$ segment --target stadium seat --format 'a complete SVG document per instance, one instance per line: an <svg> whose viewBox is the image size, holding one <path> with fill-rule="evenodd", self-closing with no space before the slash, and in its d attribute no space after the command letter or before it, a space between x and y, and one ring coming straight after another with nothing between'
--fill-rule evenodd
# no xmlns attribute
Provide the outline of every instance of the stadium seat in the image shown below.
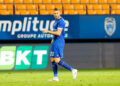
<svg viewBox="0 0 120 86"><path fill-rule="evenodd" d="M91 15L96 15L97 14L96 10L88 10L88 14Z"/></svg>
<svg viewBox="0 0 120 86"><path fill-rule="evenodd" d="M0 15L9 15L9 11L7 10L0 10Z"/></svg>
<svg viewBox="0 0 120 86"><path fill-rule="evenodd" d="M38 13L38 5L36 4L27 4L26 7L30 15L37 15Z"/></svg>
<svg viewBox="0 0 120 86"><path fill-rule="evenodd" d="M84 4L85 5L81 4L74 4L74 9L86 9L86 5Z"/></svg>
<svg viewBox="0 0 120 86"><path fill-rule="evenodd" d="M40 10L40 15L48 15L49 14L47 10Z"/></svg>
<svg viewBox="0 0 120 86"><path fill-rule="evenodd" d="M26 8L29 10L30 9L38 9L38 5L34 4L26 4Z"/></svg>
<svg viewBox="0 0 120 86"><path fill-rule="evenodd" d="M61 3L61 0L52 0L52 3Z"/></svg>
<svg viewBox="0 0 120 86"><path fill-rule="evenodd" d="M52 3L52 0L42 0L42 3Z"/></svg>
<svg viewBox="0 0 120 86"><path fill-rule="evenodd" d="M52 11L55 7L55 5L51 4L46 4L45 7L46 5L46 9L49 9L47 10L52 9Z"/></svg>
<svg viewBox="0 0 120 86"><path fill-rule="evenodd" d="M107 4L94 4L92 5L87 5L88 9L88 14L109 14L109 5Z"/></svg>
<svg viewBox="0 0 120 86"><path fill-rule="evenodd" d="M107 3L107 0L98 0L99 3Z"/></svg>
<svg viewBox="0 0 120 86"><path fill-rule="evenodd" d="M0 0L0 3L4 3L4 0Z"/></svg>
<svg viewBox="0 0 120 86"><path fill-rule="evenodd" d="M81 15L85 15L86 14L86 10L76 10L77 12L77 14Z"/></svg>
<svg viewBox="0 0 120 86"><path fill-rule="evenodd" d="M29 12L26 10L16 10L15 13L17 15L29 15Z"/></svg>
<svg viewBox="0 0 120 86"><path fill-rule="evenodd" d="M42 0L33 0L33 3L42 3Z"/></svg>
<svg viewBox="0 0 120 86"><path fill-rule="evenodd" d="M46 9L45 4L39 4L39 9ZM44 12L45 12L45 11L44 10Z"/></svg>
<svg viewBox="0 0 120 86"><path fill-rule="evenodd" d="M61 10L62 10L62 4L55 4L55 8L57 8Z"/></svg>
<svg viewBox="0 0 120 86"><path fill-rule="evenodd" d="M77 14L85 15L86 13L86 5L80 4L74 4L74 8L77 12Z"/></svg>
<svg viewBox="0 0 120 86"><path fill-rule="evenodd" d="M15 9L19 9L17 10L22 9L26 9L26 5L24 4L16 4L15 7Z"/></svg>
<svg viewBox="0 0 120 86"><path fill-rule="evenodd" d="M14 0L14 3L23 3L23 0Z"/></svg>
<svg viewBox="0 0 120 86"><path fill-rule="evenodd" d="M89 0L80 0L80 3L89 3Z"/></svg>
<svg viewBox="0 0 120 86"><path fill-rule="evenodd" d="M102 6L102 10L103 9L105 14L110 14L110 9L109 11L110 7L109 4L103 4Z"/></svg>
<svg viewBox="0 0 120 86"><path fill-rule="evenodd" d="M64 4L64 8L65 10L68 9L66 10L70 9L70 10L74 9L74 8L73 4Z"/></svg>
<svg viewBox="0 0 120 86"><path fill-rule="evenodd" d="M108 3L117 3L117 1L115 0L108 0Z"/></svg>
<svg viewBox="0 0 120 86"><path fill-rule="evenodd" d="M91 5L87 5L88 10L88 14L91 15L92 15L96 14L96 10L94 9L94 5L90 4Z"/></svg>
<svg viewBox="0 0 120 86"><path fill-rule="evenodd" d="M25 0L22 2L27 3L33 3L33 1L31 0Z"/></svg>
<svg viewBox="0 0 120 86"><path fill-rule="evenodd" d="M111 9L111 14L120 14L120 4L115 5L117 4L112 4L111 7L112 11Z"/></svg>
<svg viewBox="0 0 120 86"><path fill-rule="evenodd" d="M115 1L120 4L120 0Z"/></svg>
<svg viewBox="0 0 120 86"><path fill-rule="evenodd" d="M80 0L71 0L71 3L80 3Z"/></svg>
<svg viewBox="0 0 120 86"><path fill-rule="evenodd" d="M7 9L7 6L4 4L0 4L0 9Z"/></svg>
<svg viewBox="0 0 120 86"><path fill-rule="evenodd" d="M7 9L9 14L12 15L13 15L13 4L6 4Z"/></svg>
<svg viewBox="0 0 120 86"><path fill-rule="evenodd" d="M62 3L70 3L70 0L62 0Z"/></svg>
<svg viewBox="0 0 120 86"><path fill-rule="evenodd" d="M48 10L48 14L51 15L55 14L54 13L54 10Z"/></svg>
<svg viewBox="0 0 120 86"><path fill-rule="evenodd" d="M77 11L75 10L64 10L64 14L67 15L65 14L73 15L77 14Z"/></svg>
<svg viewBox="0 0 120 86"><path fill-rule="evenodd" d="M13 9L13 4L6 4L7 9Z"/></svg>
<svg viewBox="0 0 120 86"><path fill-rule="evenodd" d="M13 3L13 0L4 0L4 3Z"/></svg>
<svg viewBox="0 0 120 86"><path fill-rule="evenodd" d="M38 15L38 10L28 10L29 14L32 15Z"/></svg>
<svg viewBox="0 0 120 86"><path fill-rule="evenodd" d="M98 3L98 0L89 0L89 3Z"/></svg>

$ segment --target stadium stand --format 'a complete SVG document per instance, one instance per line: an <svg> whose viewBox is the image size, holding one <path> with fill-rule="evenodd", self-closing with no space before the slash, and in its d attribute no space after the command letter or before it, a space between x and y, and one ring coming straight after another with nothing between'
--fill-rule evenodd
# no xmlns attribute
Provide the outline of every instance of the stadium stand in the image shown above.
<svg viewBox="0 0 120 86"><path fill-rule="evenodd" d="M54 8L59 8L61 13L61 14L70 15L116 15L120 14L120 0L0 0L0 15L52 15L53 13Z"/></svg>

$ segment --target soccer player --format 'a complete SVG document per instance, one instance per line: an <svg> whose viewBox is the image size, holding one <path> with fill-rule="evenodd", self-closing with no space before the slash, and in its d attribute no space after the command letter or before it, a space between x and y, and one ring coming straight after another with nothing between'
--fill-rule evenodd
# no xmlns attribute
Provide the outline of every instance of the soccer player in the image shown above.
<svg viewBox="0 0 120 86"><path fill-rule="evenodd" d="M70 66L65 62L62 60L61 60L63 57L63 51L65 43L64 36L65 23L64 20L60 15L60 10L57 8L55 8L54 11L55 23L53 24L53 28L54 30L53 31L43 30L41 31L44 33L49 33L54 35L54 36L51 42L52 44L50 55L51 59L50 57L52 64L54 76L55 77L48 81L59 81L58 75L57 74L58 64L71 71L73 75L73 80L75 80L77 76L77 69L75 69Z"/></svg>

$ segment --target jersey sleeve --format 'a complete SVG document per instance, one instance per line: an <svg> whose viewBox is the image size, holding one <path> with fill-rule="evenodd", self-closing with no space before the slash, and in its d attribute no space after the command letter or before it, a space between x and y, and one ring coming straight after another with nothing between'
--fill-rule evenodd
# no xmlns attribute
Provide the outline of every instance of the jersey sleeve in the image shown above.
<svg viewBox="0 0 120 86"><path fill-rule="evenodd" d="M63 29L65 24L64 23L63 21L62 21L58 23L58 25L57 29L60 28L62 28Z"/></svg>

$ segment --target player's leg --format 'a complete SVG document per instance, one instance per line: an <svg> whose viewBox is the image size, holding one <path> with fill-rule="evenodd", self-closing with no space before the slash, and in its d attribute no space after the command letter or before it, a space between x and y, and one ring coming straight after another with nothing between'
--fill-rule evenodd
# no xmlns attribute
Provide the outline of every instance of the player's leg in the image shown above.
<svg viewBox="0 0 120 86"><path fill-rule="evenodd" d="M60 59L60 57L58 58L54 58L55 62L61 66L62 66L67 69L71 71L72 71L73 68L67 64L67 63Z"/></svg>
<svg viewBox="0 0 120 86"><path fill-rule="evenodd" d="M58 64L67 69L71 71L73 75L73 80L75 80L77 76L77 69L72 68L72 67L65 62L59 58L54 58L54 61Z"/></svg>
<svg viewBox="0 0 120 86"><path fill-rule="evenodd" d="M54 76L54 77L58 77L57 73L58 65L55 61L53 57L50 58L52 65Z"/></svg>
<svg viewBox="0 0 120 86"><path fill-rule="evenodd" d="M50 59L52 64L53 74L54 74L54 78L53 78L47 81L59 81L57 73L58 65L59 64L55 63L54 57L51 57Z"/></svg>

